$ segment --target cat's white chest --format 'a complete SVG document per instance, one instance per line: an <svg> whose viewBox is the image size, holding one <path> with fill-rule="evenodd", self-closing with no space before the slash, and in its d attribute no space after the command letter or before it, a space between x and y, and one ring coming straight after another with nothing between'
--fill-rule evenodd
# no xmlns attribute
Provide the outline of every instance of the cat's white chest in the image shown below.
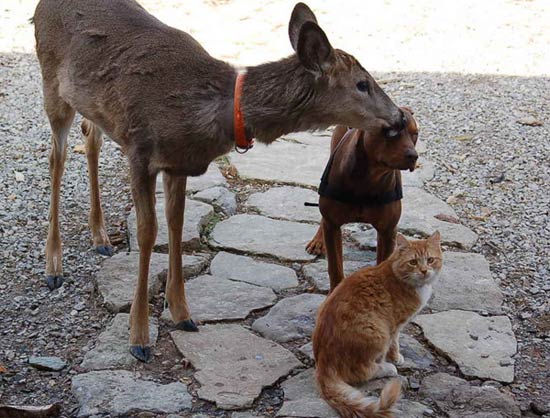
<svg viewBox="0 0 550 418"><path fill-rule="evenodd" d="M432 294L432 286L433 285L429 284L416 288L417 294L420 300L420 305L418 311L420 311L426 305L430 298Z"/></svg>

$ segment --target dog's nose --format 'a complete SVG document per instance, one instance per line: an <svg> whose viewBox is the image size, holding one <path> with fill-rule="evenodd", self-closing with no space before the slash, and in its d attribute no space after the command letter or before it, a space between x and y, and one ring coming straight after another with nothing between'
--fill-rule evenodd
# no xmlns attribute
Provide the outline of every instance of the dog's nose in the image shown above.
<svg viewBox="0 0 550 418"><path fill-rule="evenodd" d="M418 156L417 152L413 149L409 149L408 151L407 149L405 156L407 160L413 163L417 161L418 157Z"/></svg>

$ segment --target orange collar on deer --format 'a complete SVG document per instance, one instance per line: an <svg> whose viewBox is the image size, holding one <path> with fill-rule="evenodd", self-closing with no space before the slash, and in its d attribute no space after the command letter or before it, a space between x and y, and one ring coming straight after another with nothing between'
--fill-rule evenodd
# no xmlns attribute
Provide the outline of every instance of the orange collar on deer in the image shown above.
<svg viewBox="0 0 550 418"><path fill-rule="evenodd" d="M253 138L247 136L244 120L241 110L241 105L240 107L242 92L242 88L246 72L238 72L235 83L234 100L234 127L235 149L238 153L244 153L253 147L254 142Z"/></svg>

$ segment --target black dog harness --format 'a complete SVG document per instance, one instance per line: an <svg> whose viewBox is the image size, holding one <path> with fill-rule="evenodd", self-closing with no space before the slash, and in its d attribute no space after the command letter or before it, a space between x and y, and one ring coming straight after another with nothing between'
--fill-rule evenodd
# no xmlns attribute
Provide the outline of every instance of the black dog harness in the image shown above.
<svg viewBox="0 0 550 418"><path fill-rule="evenodd" d="M350 128L346 133L331 155L324 170L318 192L320 196L332 199L344 203L360 206L377 206L386 204L403 199L403 192L401 182L398 181L394 190L378 194L356 194L348 190L343 189L335 185L331 185L328 180L331 168L336 154L340 147L351 135L354 130Z"/></svg>

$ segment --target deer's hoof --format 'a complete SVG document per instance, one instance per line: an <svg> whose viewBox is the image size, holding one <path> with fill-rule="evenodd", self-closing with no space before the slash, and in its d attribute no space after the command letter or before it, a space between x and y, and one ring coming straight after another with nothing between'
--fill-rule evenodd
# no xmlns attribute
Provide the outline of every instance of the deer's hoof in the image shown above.
<svg viewBox="0 0 550 418"><path fill-rule="evenodd" d="M54 290L62 286L64 280L62 275L47 275L46 279L46 283L47 285L50 290Z"/></svg>
<svg viewBox="0 0 550 418"><path fill-rule="evenodd" d="M96 247L97 254L98 253L104 256L109 256L109 257L113 256L114 252L114 250L113 246L109 245L100 245Z"/></svg>
<svg viewBox="0 0 550 418"><path fill-rule="evenodd" d="M176 324L176 328L184 331L191 332L198 332L199 330L196 324L192 319L188 319L180 322Z"/></svg>
<svg viewBox="0 0 550 418"><path fill-rule="evenodd" d="M147 363L151 360L151 348L147 346L146 347L142 347L138 345L132 345L128 348L133 357L142 362Z"/></svg>

